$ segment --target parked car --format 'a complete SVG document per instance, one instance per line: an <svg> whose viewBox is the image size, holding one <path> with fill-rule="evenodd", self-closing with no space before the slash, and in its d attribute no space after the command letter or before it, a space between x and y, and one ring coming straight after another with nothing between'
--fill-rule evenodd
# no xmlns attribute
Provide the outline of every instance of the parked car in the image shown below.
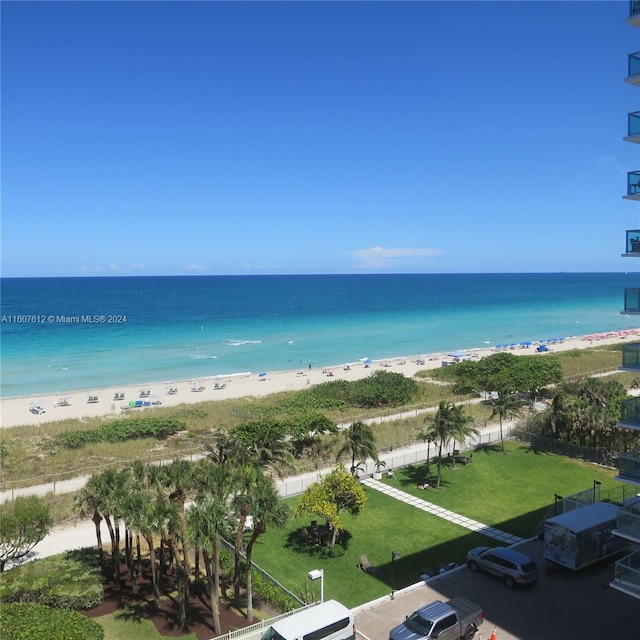
<svg viewBox="0 0 640 640"><path fill-rule="evenodd" d="M538 578L538 571L536 563L529 557L510 548L502 547L477 547L467 553L467 566L474 572L481 570L501 578L509 588L519 585L533 584Z"/></svg>
<svg viewBox="0 0 640 640"><path fill-rule="evenodd" d="M482 608L463 597L458 597L446 602L437 600L422 607L410 615L406 617L405 621L390 631L389 640L432 640L436 638L443 640L472 640L484 620L484 616Z"/></svg>

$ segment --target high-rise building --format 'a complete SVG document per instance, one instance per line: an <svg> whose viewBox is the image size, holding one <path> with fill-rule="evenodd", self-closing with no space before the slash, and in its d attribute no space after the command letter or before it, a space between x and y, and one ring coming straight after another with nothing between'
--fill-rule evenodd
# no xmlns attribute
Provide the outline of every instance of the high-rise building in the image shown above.
<svg viewBox="0 0 640 640"><path fill-rule="evenodd" d="M615 534L628 540L635 549L632 553L616 562L614 579L610 586L640 599L640 493L634 499L627 501L618 512ZM625 483L637 486L640 491L640 449L619 455L618 474L617 479ZM619 428L631 429L640 431L640 397L633 397L622 402L621 420L618 424ZM622 369L640 372L640 342L624 344ZM624 313L633 314L640 314L640 287L625 288L624 297ZM624 257L640 258L640 229L626 230L626 241ZM629 54L626 82L640 88L640 52ZM640 170L634 170L627 173L627 192L624 198L631 201L640 201ZM628 130L624 140L631 143L640 144L640 110L628 114ZM640 0L630 0L627 24L640 29Z"/></svg>

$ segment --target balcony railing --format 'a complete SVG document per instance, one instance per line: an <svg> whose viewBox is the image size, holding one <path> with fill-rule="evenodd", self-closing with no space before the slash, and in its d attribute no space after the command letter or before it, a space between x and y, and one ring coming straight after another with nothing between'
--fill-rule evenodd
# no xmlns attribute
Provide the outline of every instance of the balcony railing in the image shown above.
<svg viewBox="0 0 640 640"><path fill-rule="evenodd" d="M640 0L630 0L629 5L629 16L627 22L635 26L640 26Z"/></svg>
<svg viewBox="0 0 640 640"><path fill-rule="evenodd" d="M640 288L626 288L624 291L624 309L623 313L628 314L636 314L640 313Z"/></svg>
<svg viewBox="0 0 640 640"><path fill-rule="evenodd" d="M640 171L627 172L627 195L623 197L627 199L640 200Z"/></svg>
<svg viewBox="0 0 640 640"><path fill-rule="evenodd" d="M610 583L610 587L617 589L635 597L640 598L640 550L623 558L615 563L614 580Z"/></svg>
<svg viewBox="0 0 640 640"><path fill-rule="evenodd" d="M640 85L640 52L636 52L628 55L628 75L626 79L625 78L626 82L636 85Z"/></svg>
<svg viewBox="0 0 640 640"><path fill-rule="evenodd" d="M618 511L617 518L617 523L613 533L616 535L621 536L630 541L640 543L640 512L635 512L630 509L622 508Z"/></svg>
<svg viewBox="0 0 640 640"><path fill-rule="evenodd" d="M624 370L632 370L630 371L640 370L640 342L634 342L623 345L623 359L621 368Z"/></svg>
<svg viewBox="0 0 640 640"><path fill-rule="evenodd" d="M628 131L627 136L623 137L625 141L636 143L640 143L640 111L636 111L628 114Z"/></svg>
<svg viewBox="0 0 640 640"><path fill-rule="evenodd" d="M635 429L640 429L640 396L627 399L621 401L621 420L619 426ZM640 458L636 451L636 457L640 462ZM638 469L640 472L640 464Z"/></svg>
<svg viewBox="0 0 640 640"><path fill-rule="evenodd" d="M626 243L625 252L622 256L629 255L633 255L635 254L640 255L640 230L626 230Z"/></svg>
<svg viewBox="0 0 640 640"><path fill-rule="evenodd" d="M618 480L633 483L640 483L640 449L618 455ZM639 515L637 509L633 512Z"/></svg>

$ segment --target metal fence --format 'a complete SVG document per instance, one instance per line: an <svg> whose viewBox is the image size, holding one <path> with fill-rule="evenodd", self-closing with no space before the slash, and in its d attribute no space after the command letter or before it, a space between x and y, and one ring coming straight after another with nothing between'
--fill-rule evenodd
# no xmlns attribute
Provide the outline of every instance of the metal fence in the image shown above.
<svg viewBox="0 0 640 640"><path fill-rule="evenodd" d="M251 566L253 571L257 572L265 581L270 582L301 605L307 604L298 596L285 587L268 573L252 561ZM221 548L232 556L235 555L235 549L233 545L223 538L220 538ZM242 553L239 554L246 562L246 556Z"/></svg>
<svg viewBox="0 0 640 640"><path fill-rule="evenodd" d="M512 436L517 439L526 442L539 449L551 453L563 455L588 461L607 466L616 467L615 457L610 453L601 449L581 445L577 445L559 441L559 440L527 431L523 429L513 429Z"/></svg>
<svg viewBox="0 0 640 640"><path fill-rule="evenodd" d="M295 614L315 606L318 603L313 603L285 613L280 615L237 630L229 632L223 635L212 638L212 640L233 640L241 637L247 640L254 637L258 639L264 629L281 620L289 617Z"/></svg>

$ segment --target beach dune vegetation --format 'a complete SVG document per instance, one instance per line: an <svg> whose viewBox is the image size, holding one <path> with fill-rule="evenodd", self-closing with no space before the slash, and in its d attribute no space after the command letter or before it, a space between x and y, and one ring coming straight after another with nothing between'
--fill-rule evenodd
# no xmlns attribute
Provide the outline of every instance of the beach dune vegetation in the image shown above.
<svg viewBox="0 0 640 640"><path fill-rule="evenodd" d="M519 356L506 352L500 352L476 361L468 360L446 368L451 370L447 373L453 378L456 391L460 393L476 392L497 393L504 396L516 393L528 393L533 401L543 387L559 383L562 379L562 366L560 360L553 355L539 356Z"/></svg>
<svg viewBox="0 0 640 640"><path fill-rule="evenodd" d="M170 418L142 417L138 418L114 420L95 429L64 432L55 437L54 445L61 448L73 449L100 442L107 442L112 443L135 439L150 438L161 439L185 429L184 423L178 420Z"/></svg>
<svg viewBox="0 0 640 640"><path fill-rule="evenodd" d="M334 380L317 385L311 389L305 390L296 394L299 401L307 401L312 406L320 406L331 409L354 407L372 408L386 406L399 406L410 402L416 398L420 387L416 381L400 373L379 370L364 378L352 381L340 380Z"/></svg>

